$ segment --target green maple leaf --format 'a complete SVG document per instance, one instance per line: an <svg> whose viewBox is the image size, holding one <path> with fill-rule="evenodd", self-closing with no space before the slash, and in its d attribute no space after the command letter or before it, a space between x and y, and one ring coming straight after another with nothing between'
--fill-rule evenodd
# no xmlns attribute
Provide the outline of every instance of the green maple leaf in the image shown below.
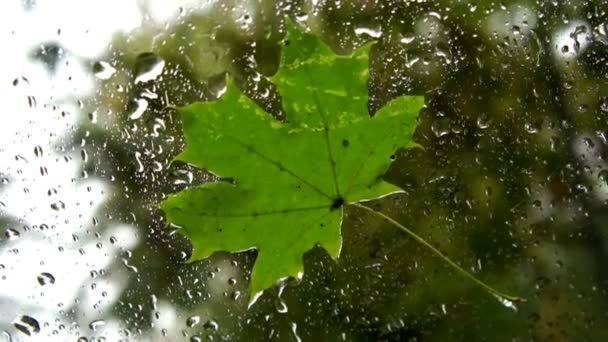
<svg viewBox="0 0 608 342"><path fill-rule="evenodd" d="M188 147L176 158L224 177L233 179L235 183L221 182L203 184L169 196L161 205L169 221L180 226L193 245L192 261L204 258L216 251L238 251L255 248L258 253L250 280L250 295L255 295L282 278L296 275L303 270L302 255L316 245L322 246L334 259L339 256L341 245L340 229L345 205L373 199L400 191L398 187L382 180L396 150L416 146L412 139L418 113L423 104L423 96L402 96L391 101L370 118L367 108L368 44L349 56L337 56L314 36L290 28L284 45L279 72L271 79L281 95L288 123L278 122L243 94L229 81L224 95L216 102L199 102L179 109Z"/></svg>

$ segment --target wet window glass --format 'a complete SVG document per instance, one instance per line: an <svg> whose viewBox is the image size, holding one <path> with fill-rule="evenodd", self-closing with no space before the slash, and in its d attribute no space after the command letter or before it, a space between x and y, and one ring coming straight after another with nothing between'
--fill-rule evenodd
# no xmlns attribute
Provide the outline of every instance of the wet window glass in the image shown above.
<svg viewBox="0 0 608 342"><path fill-rule="evenodd" d="M608 341L608 137L608 4L604 1L215 0L44 1L10 0L0 3L0 40L4 46L0 67L0 341L370 341L481 340ZM410 122L414 140L394 147L378 176L389 190L360 205L337 193L325 208L338 235L332 248L320 241L301 254L301 272L281 273L291 260L275 257L273 266L258 272L263 254L250 235L227 235L215 245L236 246L201 252L212 238L201 232L195 241L189 237L202 224L222 232L224 221L207 216L225 209L200 204L186 226L172 221L161 203L183 191L221 186L236 192L243 180L177 156L200 137L200 155L214 154L236 173L279 182L287 174L323 194L282 160L274 160L247 144L240 155L221 152L231 144L209 145L204 139L228 133L201 129L188 138L188 120L179 109L199 101L212 109L236 89L244 109L225 112L243 132L234 141L259 133L244 115L253 115L275 129L295 123L286 100L316 94L341 97L345 108L362 100L370 123L387 115L382 113L399 99L419 97L421 108ZM339 73L310 72L309 79L339 85L359 82L368 99L318 90L323 86L294 80L295 95L280 94L287 49L306 49L304 40L284 38L291 29L329 48L321 64L335 58L370 58L358 69L349 66ZM304 231L291 222L292 209L271 209L298 194L286 188L261 201L254 192L248 197L269 211L249 212L252 222L277 214L272 229L256 235L286 250L295 247ZM329 148L337 113L324 111L315 95L310 105L322 114L324 129L302 126L288 133L316 134L327 142L336 189L341 155ZM296 146L274 144L303 167L315 161ZM241 164L254 154L278 170L276 175L257 171L256 164ZM252 279L274 274L284 274L252 294ZM358 134L371 136L375 147L386 142L370 124ZM358 147L356 140L341 139L335 145L346 150ZM363 165L372 165L367 152L351 158Z"/></svg>

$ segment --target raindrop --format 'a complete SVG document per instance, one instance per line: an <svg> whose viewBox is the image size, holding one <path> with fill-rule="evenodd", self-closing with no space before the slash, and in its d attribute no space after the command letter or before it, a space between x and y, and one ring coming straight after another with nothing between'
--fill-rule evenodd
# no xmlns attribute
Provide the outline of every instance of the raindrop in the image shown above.
<svg viewBox="0 0 608 342"><path fill-rule="evenodd" d="M29 336L40 332L40 325L36 319L30 316L24 315L19 318L19 320L13 323L16 329L25 334Z"/></svg>
<svg viewBox="0 0 608 342"><path fill-rule="evenodd" d="M354 31L357 36L367 35L368 36L373 38L377 38L381 37L383 31L376 29L364 27L356 27Z"/></svg>
<svg viewBox="0 0 608 342"><path fill-rule="evenodd" d="M156 295L152 294L150 297L150 303L153 310L157 310L157 299Z"/></svg>
<svg viewBox="0 0 608 342"><path fill-rule="evenodd" d="M489 123L488 115L486 114L481 114L477 119L477 125L480 129L484 129L488 128L490 124Z"/></svg>
<svg viewBox="0 0 608 342"><path fill-rule="evenodd" d="M28 102L28 106L31 108L35 108L37 106L37 102L35 97L33 96L28 96L27 98Z"/></svg>
<svg viewBox="0 0 608 342"><path fill-rule="evenodd" d="M439 138L444 136L450 133L450 123L448 119L446 118L441 118L435 121L434 121L432 125L431 124L431 129L436 137Z"/></svg>
<svg viewBox="0 0 608 342"><path fill-rule="evenodd" d="M517 308L513 301L509 300L509 299L498 296L495 296L502 305L515 311L517 311Z"/></svg>
<svg viewBox="0 0 608 342"><path fill-rule="evenodd" d="M608 113L608 97L607 97L603 99L600 104L600 110L605 113Z"/></svg>
<svg viewBox="0 0 608 342"><path fill-rule="evenodd" d="M56 283L55 282L55 278L51 273L43 272L44 273L40 273L37 277L37 280L40 285L43 286Z"/></svg>
<svg viewBox="0 0 608 342"><path fill-rule="evenodd" d="M34 152L35 156L39 158L43 157L43 151L42 147L38 145L34 148Z"/></svg>
<svg viewBox="0 0 608 342"><path fill-rule="evenodd" d="M189 170L188 170L186 165L184 168L180 168L175 170L172 174L173 178L174 176L173 183L174 185L187 184L191 184L194 178L193 172Z"/></svg>
<svg viewBox="0 0 608 342"><path fill-rule="evenodd" d="M295 322L291 322L290 325L291 331L294 337L297 342L301 342L302 340L299 336L297 332L297 324Z"/></svg>
<svg viewBox="0 0 608 342"><path fill-rule="evenodd" d="M525 123L525 128L528 133L533 134L537 133L539 131L540 127L539 123L533 121L529 121Z"/></svg>
<svg viewBox="0 0 608 342"><path fill-rule="evenodd" d="M116 69L110 64L104 61L99 61L93 64L93 72L95 76L99 79L106 80L110 78L116 71Z"/></svg>
<svg viewBox="0 0 608 342"><path fill-rule="evenodd" d="M405 65L408 69L409 68L413 67L416 63L420 61L420 59L419 57L415 57L411 59L407 61L406 61Z"/></svg>
<svg viewBox="0 0 608 342"><path fill-rule="evenodd" d="M204 329L208 330L217 331L219 327L218 323L213 320L209 320L203 325Z"/></svg>
<svg viewBox="0 0 608 342"><path fill-rule="evenodd" d="M578 107L578 111L582 113L586 112L588 108L588 105L586 104L580 104Z"/></svg>
<svg viewBox="0 0 608 342"><path fill-rule="evenodd" d="M416 36L415 35L407 34L408 35L404 35L400 40L401 43L405 44L409 44L415 40L416 38Z"/></svg>
<svg viewBox="0 0 608 342"><path fill-rule="evenodd" d="M604 185L608 186L608 169L604 169L599 172L598 177L599 181Z"/></svg>
<svg viewBox="0 0 608 342"><path fill-rule="evenodd" d="M143 164L140 159L141 157L141 153L139 152L135 152L135 158L138 165L138 167L137 172L140 173L144 172L144 168Z"/></svg>
<svg viewBox="0 0 608 342"><path fill-rule="evenodd" d="M158 98L158 94L148 89L144 89L141 94L142 97L149 99L156 99Z"/></svg>
<svg viewBox="0 0 608 342"><path fill-rule="evenodd" d="M164 68L165 64L164 60L158 56L152 53L143 53L138 56L136 62L136 74L135 83L146 82L154 80L161 74Z"/></svg>
<svg viewBox="0 0 608 342"><path fill-rule="evenodd" d="M12 228L7 228L5 231L5 237L9 240L14 240L19 238L20 234L18 231Z"/></svg>
<svg viewBox="0 0 608 342"><path fill-rule="evenodd" d="M192 317L188 317L186 321L186 325L191 328L192 327L193 327L200 323L200 316L190 316Z"/></svg>
<svg viewBox="0 0 608 342"><path fill-rule="evenodd" d="M135 273L138 273L138 269L134 266L129 264L127 259L124 259L123 257L122 261L124 266L129 270Z"/></svg>
<svg viewBox="0 0 608 342"><path fill-rule="evenodd" d="M275 300L275 309L276 309L278 313L284 314L288 312L288 308L286 304L282 298L281 297L285 289L287 284L285 281L281 281L278 285L277 292L277 296Z"/></svg>
<svg viewBox="0 0 608 342"><path fill-rule="evenodd" d="M61 210L65 209L65 203L61 201L59 201L54 203L53 203L50 205L51 209L58 211Z"/></svg>
<svg viewBox="0 0 608 342"><path fill-rule="evenodd" d="M127 111L129 119L134 120L139 119L144 113L147 110L148 106L148 102L146 99L142 98L136 98L138 99L131 100L128 105L127 107Z"/></svg>
<svg viewBox="0 0 608 342"><path fill-rule="evenodd" d="M278 313L284 314L288 312L288 308L285 302L280 298L279 297L276 301L275 299L275 307Z"/></svg>
<svg viewBox="0 0 608 342"><path fill-rule="evenodd" d="M152 169L154 172L158 172L162 171L163 167L161 163L157 161L153 161L153 164Z"/></svg>
<svg viewBox="0 0 608 342"><path fill-rule="evenodd" d="M100 328L102 327L107 323L102 319L97 319L99 320L95 320L89 323L89 328L94 331L96 331Z"/></svg>

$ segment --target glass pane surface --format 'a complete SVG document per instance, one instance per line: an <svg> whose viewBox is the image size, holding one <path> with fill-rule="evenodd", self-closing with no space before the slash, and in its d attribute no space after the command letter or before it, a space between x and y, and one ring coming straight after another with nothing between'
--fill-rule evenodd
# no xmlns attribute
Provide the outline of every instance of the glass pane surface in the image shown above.
<svg viewBox="0 0 608 342"><path fill-rule="evenodd" d="M3 44L0 77L0 341L529 341L608 341L608 95L608 4L604 1L571 1L233 0L158 0L56 1L8 0L0 2L0 40ZM420 148L398 150L384 178L404 191L367 203L402 224L484 283L526 301L508 301L497 298L391 223L346 205L342 226L342 246L338 260L318 246L303 255L304 270L301 277L281 279L253 302L248 286L257 255L255 248L237 252L218 251L208 258L189 262L193 246L165 216L159 205L168 195L209 182L227 181L220 175L173 159L186 147L181 116L175 108L199 101L215 101L224 94L227 78L278 122L286 121L278 92L268 79L278 71L287 25L315 34L338 55L348 55L369 42L369 112L372 116L393 99L403 95L425 96L414 137Z"/></svg>

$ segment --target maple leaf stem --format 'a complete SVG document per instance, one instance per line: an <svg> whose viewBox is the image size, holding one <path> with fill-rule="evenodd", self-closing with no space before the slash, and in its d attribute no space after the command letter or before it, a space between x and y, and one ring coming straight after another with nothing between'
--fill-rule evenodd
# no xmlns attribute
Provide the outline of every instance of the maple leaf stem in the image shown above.
<svg viewBox="0 0 608 342"><path fill-rule="evenodd" d="M351 205L364 210L391 223L393 225L406 233L415 240L427 248L464 276L472 281L484 289L491 295L495 297L504 305L508 307L514 307L513 302L522 302L526 300L521 297L506 294L496 289L482 281L469 272L464 269L420 236L392 218L381 212L359 203L349 203Z"/></svg>

